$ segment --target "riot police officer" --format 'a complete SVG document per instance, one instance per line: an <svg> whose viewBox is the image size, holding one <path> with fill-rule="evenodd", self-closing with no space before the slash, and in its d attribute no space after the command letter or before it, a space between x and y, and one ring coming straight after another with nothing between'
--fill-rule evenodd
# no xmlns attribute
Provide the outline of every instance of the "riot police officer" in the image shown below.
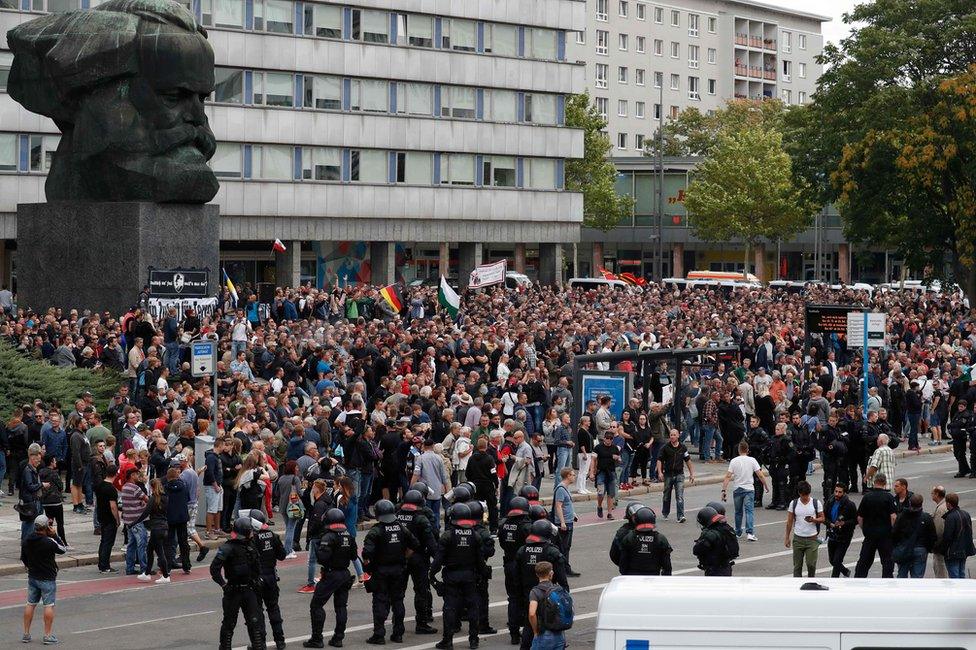
<svg viewBox="0 0 976 650"><path fill-rule="evenodd" d="M311 638L303 643L304 648L323 648L323 630L326 618L324 606L332 597L336 618L335 629L328 645L334 647L342 647L347 618L347 606L349 592L353 583L353 577L349 570L349 566L357 557L356 542L347 529L343 511L337 508L332 508L325 514L325 530L316 549L316 560L321 568L321 575L310 604Z"/></svg>
<svg viewBox="0 0 976 650"><path fill-rule="evenodd" d="M634 528L622 539L619 565L621 575L671 575L672 567L670 559L672 548L664 535L655 530L657 516L651 508L641 508L634 515Z"/></svg>
<svg viewBox="0 0 976 650"><path fill-rule="evenodd" d="M787 483L789 475L790 460L794 456L791 442L786 433L786 423L778 422L775 428L775 433L769 444L768 451L768 466L772 487L771 503L765 507L771 510L785 510L789 499L787 489Z"/></svg>
<svg viewBox="0 0 976 650"><path fill-rule="evenodd" d="M243 611L251 645L256 650L266 650L263 632L262 616L255 592L255 588L259 582L261 571L257 552L251 541L253 529L250 517L241 517L235 520L233 528L234 536L220 547L210 566L211 577L223 590L222 606L223 610L223 617L220 628L219 645L220 650L230 650L237 621L239 611Z"/></svg>
<svg viewBox="0 0 976 650"><path fill-rule="evenodd" d="M634 527L634 516L638 510L648 507L643 504L634 502L628 505L625 510L624 522L618 529L612 541L610 548L609 555L612 562L619 567L620 563L621 542Z"/></svg>
<svg viewBox="0 0 976 650"><path fill-rule="evenodd" d="M481 548L482 541L476 530L469 505L465 503L456 503L450 507L449 516L452 525L442 534L430 570L431 581L437 583L437 573L443 569L444 607L444 629L442 640L434 647L441 649L453 648L453 633L457 628L460 609L466 610L469 626L469 648L477 648L479 644L478 634L479 623L477 593L471 586L475 583L484 566L484 554Z"/></svg>
<svg viewBox="0 0 976 650"><path fill-rule="evenodd" d="M721 514L710 504L698 511L697 520L702 529L701 535L694 544L693 553L699 560L699 566L706 576L731 576L733 561L738 555L738 544L734 531L726 520L724 514Z"/></svg>
<svg viewBox="0 0 976 650"><path fill-rule="evenodd" d="M749 447L749 455L754 458L761 467L767 464L767 457L769 445L769 436L765 429L760 426L760 418L756 415L750 415L750 428L747 434L747 440ZM754 493L755 500L754 507L759 508L763 506L764 488L764 483L754 473L753 477Z"/></svg>
<svg viewBox="0 0 976 650"><path fill-rule="evenodd" d="M450 493L450 499L453 504L462 503L466 503L471 500L472 496L471 492L465 484L462 484L455 487Z"/></svg>
<svg viewBox="0 0 976 650"><path fill-rule="evenodd" d="M479 629L480 634L496 634L497 630L490 625L489 616L489 599L488 586L492 570L487 561L495 554L495 546L491 535L484 522L484 508L480 501L473 500L467 503L470 511L471 520L475 522L474 527L475 533L480 539L480 547L484 560L481 571L479 571L477 578Z"/></svg>
<svg viewBox="0 0 976 650"><path fill-rule="evenodd" d="M421 549L407 558L407 572L413 583L417 634L434 634L438 631L430 625L433 621L431 585L429 579L430 561L437 548L437 540L434 527L424 510L425 499L419 491L411 489L404 496L403 502L397 512L397 519L418 539Z"/></svg>
<svg viewBox="0 0 976 650"><path fill-rule="evenodd" d="M257 591L259 602L267 612L277 650L285 648L285 638L282 625L282 618L279 606L279 591L276 565L278 561L283 561L287 555L279 535L269 529L264 512L253 508L250 512L251 523L256 529L252 538L259 557L260 571L260 585ZM261 623L264 630L264 619L261 615ZM267 638L266 631L262 635Z"/></svg>
<svg viewBox="0 0 976 650"><path fill-rule="evenodd" d="M507 625L511 638L511 644L516 645L520 643L522 614L518 610L519 597L516 588L518 568L515 561L516 553L523 546L528 535L531 522L527 511L529 507L528 502L524 497L518 496L511 499L507 515L499 522L498 533L498 540L503 552L503 565L505 580L505 588L508 602L507 615Z"/></svg>
<svg viewBox="0 0 976 650"><path fill-rule="evenodd" d="M565 559L553 539L553 526L548 520L542 519L532 522L526 542L516 554L516 564L519 568L517 586L519 597L519 611L522 617L521 650L530 650L534 635L533 630L528 620L528 607L530 591L539 583L534 568L540 561L549 561L553 567L554 581L568 592L569 588L566 573Z"/></svg>
<svg viewBox="0 0 976 650"><path fill-rule="evenodd" d="M385 622L392 608L393 620L391 642L401 642L404 631L405 608L404 600L407 578L407 550L420 551L420 542L397 518L396 509L391 501L384 499L375 503L374 510L378 523L369 530L364 539L362 559L365 568L371 575L366 582L367 591L372 594L373 633L366 643L379 645L385 643Z"/></svg>
<svg viewBox="0 0 976 650"><path fill-rule="evenodd" d="M530 506L535 505L541 505L540 497L538 489L533 485L529 484L523 486L518 495L526 498Z"/></svg>

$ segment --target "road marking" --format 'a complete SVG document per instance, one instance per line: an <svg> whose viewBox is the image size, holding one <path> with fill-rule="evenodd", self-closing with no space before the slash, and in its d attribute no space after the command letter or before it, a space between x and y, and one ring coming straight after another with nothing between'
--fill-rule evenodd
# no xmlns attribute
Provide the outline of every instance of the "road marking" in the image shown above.
<svg viewBox="0 0 976 650"><path fill-rule="evenodd" d="M401 650L427 650L435 647L439 640L413 646L412 645ZM583 614L576 614L574 617L574 623L582 620L593 619L598 615L597 612L590 612ZM479 640L480 640L509 634L506 628L493 634L479 634ZM466 635L462 633L454 637L455 642L463 643L467 639Z"/></svg>
<svg viewBox="0 0 976 650"><path fill-rule="evenodd" d="M206 615L217 613L217 610L205 611L154 619L146 620L111 626L104 627L72 632L77 635L117 629L134 626L152 623L162 622L179 619L197 616Z"/></svg>

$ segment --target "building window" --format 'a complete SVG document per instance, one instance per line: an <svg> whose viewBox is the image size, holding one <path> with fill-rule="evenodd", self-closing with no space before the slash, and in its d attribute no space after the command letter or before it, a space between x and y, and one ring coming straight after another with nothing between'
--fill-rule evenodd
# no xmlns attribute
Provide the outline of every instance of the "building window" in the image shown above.
<svg viewBox="0 0 976 650"><path fill-rule="evenodd" d="M792 33L787 31L782 31L782 51L785 53L790 53L792 49Z"/></svg>
<svg viewBox="0 0 976 650"><path fill-rule="evenodd" d="M680 26L680 12L677 10L671 10L671 26L676 27Z"/></svg>
<svg viewBox="0 0 976 650"><path fill-rule="evenodd" d="M627 147L627 133L617 133L617 148L624 151Z"/></svg>
<svg viewBox="0 0 976 650"><path fill-rule="evenodd" d="M216 103L243 104L244 100L244 91L243 87L244 71L230 68L215 67L214 71L215 83L214 92L211 100ZM6 74L3 70L2 63L5 53L0 53L0 88L5 87Z"/></svg>
<svg viewBox="0 0 976 650"><path fill-rule="evenodd" d="M305 3L304 8L304 34L324 38L342 38L342 8L338 6L313 3Z"/></svg>
<svg viewBox="0 0 976 650"><path fill-rule="evenodd" d="M431 185L433 180L433 154L425 152L397 152L396 157L396 182L415 185Z"/></svg>
<svg viewBox="0 0 976 650"><path fill-rule="evenodd" d="M658 24L663 24L663 11L664 11L662 7L654 7L654 22Z"/></svg>
<svg viewBox="0 0 976 650"><path fill-rule="evenodd" d="M638 2L636 6L636 19L643 21L646 19L646 4Z"/></svg>
<svg viewBox="0 0 976 650"><path fill-rule="evenodd" d="M596 0L596 19L599 21L608 21L608 8L609 0Z"/></svg>
<svg viewBox="0 0 976 650"><path fill-rule="evenodd" d="M680 57L680 43L672 41L670 45L670 57L676 59Z"/></svg>
<svg viewBox="0 0 976 650"><path fill-rule="evenodd" d="M643 150L644 146L644 134L635 134L635 147L638 151Z"/></svg>
<svg viewBox="0 0 976 650"><path fill-rule="evenodd" d="M595 49L597 55L608 55L609 32L602 30L597 30L596 35L597 37Z"/></svg>
<svg viewBox="0 0 976 650"><path fill-rule="evenodd" d="M398 14L398 29L399 33L404 35L407 45L415 47L430 48L434 48L434 39L433 20L432 16L409 14ZM446 20L445 23L448 34L451 20ZM445 44L444 47L449 47L449 44ZM448 37L446 41L451 41Z"/></svg>
<svg viewBox="0 0 976 650"><path fill-rule="evenodd" d="M252 145L252 178L266 180L293 180L294 150L292 146L279 145Z"/></svg>
<svg viewBox="0 0 976 650"><path fill-rule="evenodd" d="M475 156L470 154L446 154L441 156L441 183L455 185L474 185L475 177Z"/></svg>
<svg viewBox="0 0 976 650"><path fill-rule="evenodd" d="M201 11L202 23L206 26L242 29L244 25L244 0L201 0Z"/></svg>
<svg viewBox="0 0 976 650"><path fill-rule="evenodd" d="M518 40L516 27L511 25L493 24L487 24L485 31L485 52L501 56L508 56L512 57L517 56L518 50L517 46ZM597 35L599 40L600 33L598 30Z"/></svg>
<svg viewBox="0 0 976 650"><path fill-rule="evenodd" d="M576 43L580 45L584 45L585 43L585 31L577 31L576 34Z"/></svg>
<svg viewBox="0 0 976 650"><path fill-rule="evenodd" d="M390 22L388 12L362 9L352 9L352 39L370 43L389 43L389 36Z"/></svg>
<svg viewBox="0 0 976 650"><path fill-rule="evenodd" d="M18 171L18 142L19 138L17 134L5 133L0 133L0 172L5 171Z"/></svg>
<svg viewBox="0 0 976 650"><path fill-rule="evenodd" d="M677 74L670 74L670 90L679 90L680 82L680 76Z"/></svg>
<svg viewBox="0 0 976 650"><path fill-rule="evenodd" d="M699 34L700 16L697 14L688 13L688 32L689 36L698 38Z"/></svg>
<svg viewBox="0 0 976 650"><path fill-rule="evenodd" d="M618 49L622 51L628 51L628 34L618 34Z"/></svg>
<svg viewBox="0 0 976 650"><path fill-rule="evenodd" d="M783 69L782 80L785 82L791 82L792 62L788 60L783 60Z"/></svg>
<svg viewBox="0 0 976 650"><path fill-rule="evenodd" d="M608 98L597 97L595 100L595 105L598 112L603 119L606 120L608 116Z"/></svg>
<svg viewBox="0 0 976 650"><path fill-rule="evenodd" d="M806 78L806 63L802 62L801 62L799 63L798 64L798 74L800 78Z"/></svg>
<svg viewBox="0 0 976 650"><path fill-rule="evenodd" d="M617 113L618 117L627 117L628 104L627 100L618 100L618 109Z"/></svg>
<svg viewBox="0 0 976 650"><path fill-rule="evenodd" d="M662 109L661 104L655 103L653 108L654 112L653 118L657 120L661 120L662 112L661 114Z"/></svg>
<svg viewBox="0 0 976 650"><path fill-rule="evenodd" d="M717 92L717 81L714 79L708 79L707 84L707 90L709 95L715 95Z"/></svg>
<svg viewBox="0 0 976 650"><path fill-rule="evenodd" d="M707 62L710 64L716 64L716 59L717 54L715 48L707 48Z"/></svg>
<svg viewBox="0 0 976 650"><path fill-rule="evenodd" d="M389 112L389 83L385 81L369 80L351 80L351 87L350 108L354 111L381 112Z"/></svg>
<svg viewBox="0 0 976 650"><path fill-rule="evenodd" d="M628 68L622 66L618 68L618 83L623 84L628 84Z"/></svg>
<svg viewBox="0 0 976 650"><path fill-rule="evenodd" d="M525 51L528 58L543 60L556 60L557 56L557 34L556 30L537 28L525 28Z"/></svg>
<svg viewBox="0 0 976 650"><path fill-rule="evenodd" d="M29 153L30 171L48 173L50 169L54 154L57 149L60 140L60 136L50 135L31 135L29 139Z"/></svg>
<svg viewBox="0 0 976 650"><path fill-rule="evenodd" d="M792 93L790 89L782 89L781 93L782 101L786 104L792 104Z"/></svg>
<svg viewBox="0 0 976 650"><path fill-rule="evenodd" d="M457 51L475 52L477 49L477 22L470 20L465 20L452 18L442 20L442 40L441 47L445 49L451 49Z"/></svg>
<svg viewBox="0 0 976 650"><path fill-rule="evenodd" d="M341 78L336 76L306 75L304 79L304 107L309 108L332 110L342 110L341 95L342 82Z"/></svg>
<svg viewBox="0 0 976 650"><path fill-rule="evenodd" d="M544 125L556 125L557 121L557 96L553 94L527 94L525 96L525 122L530 123Z"/></svg>
<svg viewBox="0 0 976 650"><path fill-rule="evenodd" d="M401 114L422 115L429 116L433 114L433 88L432 84L409 82L397 83L397 112Z"/></svg>
<svg viewBox="0 0 976 650"><path fill-rule="evenodd" d="M524 181L527 188L542 190L552 190L557 189L556 184L556 164L554 159L533 158L527 159L524 168L525 177Z"/></svg>
<svg viewBox="0 0 976 650"><path fill-rule="evenodd" d="M688 45L688 59L689 67L695 69L699 68L699 46L695 45Z"/></svg>
<svg viewBox="0 0 976 650"><path fill-rule="evenodd" d="M306 180L329 181L341 181L341 149L330 147L302 147L302 179Z"/></svg>
<svg viewBox="0 0 976 650"><path fill-rule="evenodd" d="M645 102L637 101L639 102L635 102L635 110L634 117L640 119L645 119Z"/></svg>
<svg viewBox="0 0 976 650"><path fill-rule="evenodd" d="M799 93L798 91L798 96L797 103L801 105L805 104L807 99L807 93L802 91L800 91Z"/></svg>
<svg viewBox="0 0 976 650"><path fill-rule="evenodd" d="M388 155L386 151L372 150L352 150L350 158L350 180L354 182L375 183L389 183L388 172Z"/></svg>
<svg viewBox="0 0 976 650"><path fill-rule="evenodd" d="M645 86L645 69L635 69L635 84L639 86Z"/></svg>
<svg viewBox="0 0 976 650"><path fill-rule="evenodd" d="M260 105L290 107L294 106L294 76L288 73L256 72L253 75L253 104Z"/></svg>
<svg viewBox="0 0 976 650"><path fill-rule="evenodd" d="M654 88L661 88L663 83L663 72L656 71L654 74Z"/></svg>
<svg viewBox="0 0 976 650"><path fill-rule="evenodd" d="M595 84L596 88L608 88L608 74L609 66L606 64L601 64L597 63L595 66Z"/></svg>
<svg viewBox="0 0 976 650"><path fill-rule="evenodd" d="M483 158L482 181L482 185L493 187L516 187L516 164L515 157L509 156L486 156Z"/></svg>
<svg viewBox="0 0 976 650"><path fill-rule="evenodd" d="M256 0L253 6L254 14L253 23L255 31L265 31L273 33L294 34L294 6L292 2L283 0Z"/></svg>
<svg viewBox="0 0 976 650"><path fill-rule="evenodd" d="M645 37L641 36L636 36L636 53L645 53L646 41Z"/></svg>
<svg viewBox="0 0 976 650"><path fill-rule="evenodd" d="M709 33L716 33L717 29L717 18L713 17L708 17L707 22L707 28Z"/></svg>
<svg viewBox="0 0 976 650"><path fill-rule="evenodd" d="M654 54L658 56L663 56L663 39L654 39Z"/></svg>
<svg viewBox="0 0 976 650"><path fill-rule="evenodd" d="M475 119L476 115L476 92L473 88L458 86L447 86L442 88L441 95L441 115L444 117L449 117L461 119Z"/></svg>
<svg viewBox="0 0 976 650"><path fill-rule="evenodd" d="M240 145L236 143L230 143L218 142L214 154L208 163L216 177L221 178L242 178L242 149ZM0 135L0 169L4 169L2 159L3 141Z"/></svg>
<svg viewBox="0 0 976 650"><path fill-rule="evenodd" d="M619 0L618 5L618 16L625 18L629 17L628 16L629 10L629 4L628 0Z"/></svg>
<svg viewBox="0 0 976 650"><path fill-rule="evenodd" d="M518 97L516 91L511 91L494 89L487 92L486 105L490 107L491 120L496 122L513 123L517 121L517 103Z"/></svg>
<svg viewBox="0 0 976 650"><path fill-rule="evenodd" d="M675 119L679 116L680 110L677 105L670 105L669 115L671 119Z"/></svg>
<svg viewBox="0 0 976 650"><path fill-rule="evenodd" d="M800 50L807 50L807 36L804 34L797 34L797 45Z"/></svg>
<svg viewBox="0 0 976 650"><path fill-rule="evenodd" d="M698 77L692 76L688 76L688 95L689 99L696 100L700 100L699 85L700 81Z"/></svg>

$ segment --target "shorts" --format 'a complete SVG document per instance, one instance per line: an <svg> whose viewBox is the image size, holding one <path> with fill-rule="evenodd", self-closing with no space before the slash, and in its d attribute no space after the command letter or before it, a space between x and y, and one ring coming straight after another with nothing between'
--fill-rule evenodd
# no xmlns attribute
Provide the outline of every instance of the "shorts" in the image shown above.
<svg viewBox="0 0 976 650"><path fill-rule="evenodd" d="M217 514L222 512L222 492L217 492L213 486L204 486L204 492L206 504L206 514Z"/></svg>
<svg viewBox="0 0 976 650"><path fill-rule="evenodd" d="M27 602L28 605L34 606L42 602L45 607L54 606L56 598L56 580L40 580L30 577L28 579Z"/></svg>
<svg viewBox="0 0 976 650"><path fill-rule="evenodd" d="M608 494L610 496L616 496L617 486L617 482L615 472L612 471L608 472L604 471L602 472L597 472L595 479L595 483L598 495Z"/></svg>
<svg viewBox="0 0 976 650"><path fill-rule="evenodd" d="M193 536L196 532L196 528L198 509L198 502L188 503L188 514L189 516L187 524L187 536Z"/></svg>
<svg viewBox="0 0 976 650"><path fill-rule="evenodd" d="M81 487L84 485L85 479L85 468L77 469L73 468L72 473L72 483L74 486Z"/></svg>

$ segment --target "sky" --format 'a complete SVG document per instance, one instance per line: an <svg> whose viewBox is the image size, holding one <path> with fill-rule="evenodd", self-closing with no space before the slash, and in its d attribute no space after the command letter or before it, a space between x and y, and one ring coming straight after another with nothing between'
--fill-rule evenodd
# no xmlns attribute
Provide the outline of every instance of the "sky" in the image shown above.
<svg viewBox="0 0 976 650"><path fill-rule="evenodd" d="M849 34L849 26L843 23L842 16L845 12L851 11L856 4L860 4L866 0L759 0L764 3L833 17L834 21L821 25L827 42L837 43Z"/></svg>

